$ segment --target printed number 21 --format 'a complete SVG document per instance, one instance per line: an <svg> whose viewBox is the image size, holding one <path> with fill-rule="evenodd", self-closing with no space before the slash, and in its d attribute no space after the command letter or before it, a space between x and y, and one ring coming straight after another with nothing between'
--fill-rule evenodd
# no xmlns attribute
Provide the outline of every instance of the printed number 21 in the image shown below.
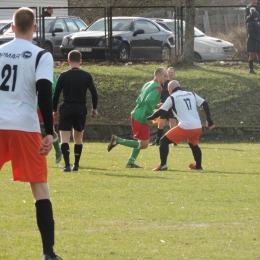
<svg viewBox="0 0 260 260"><path fill-rule="evenodd" d="M0 90L5 91L9 91L9 85L6 84L10 78L12 73L12 69L10 65L9 66L8 64L4 66L2 72L1 71L1 76L3 80L3 81L0 86ZM12 87L12 91L16 90L15 89L16 80L17 74L17 65L14 65L13 68L13 74Z"/></svg>
<svg viewBox="0 0 260 260"><path fill-rule="evenodd" d="M185 99L183 99L185 102L188 109L188 110L192 110L191 103L189 98Z"/></svg>

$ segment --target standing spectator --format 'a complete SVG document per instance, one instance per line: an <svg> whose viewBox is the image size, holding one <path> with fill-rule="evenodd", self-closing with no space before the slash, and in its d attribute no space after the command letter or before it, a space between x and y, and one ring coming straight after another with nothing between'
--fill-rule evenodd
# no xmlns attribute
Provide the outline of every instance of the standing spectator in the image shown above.
<svg viewBox="0 0 260 260"><path fill-rule="evenodd" d="M35 16L33 10L25 7L19 9L14 13L13 20L12 29L15 35L14 40L0 46L1 59L0 60L0 70L2 74L0 81L0 170L4 163L11 160L13 172L13 181L29 182L35 199L36 215L37 224L41 235L43 248L43 260L58 260L62 259L54 254L54 223L52 207L47 180L47 163L46 156L50 151L52 147L53 136L52 115L52 91L53 69L53 59L51 54L40 48L32 43L33 35L37 28L35 21ZM38 102L44 121L46 133L46 137L42 139L36 108L37 98L36 93L38 93Z"/></svg>
<svg viewBox="0 0 260 260"><path fill-rule="evenodd" d="M149 146L150 132L150 124L146 121L146 117L153 112L154 109L156 108L159 101L162 90L162 85L167 78L167 72L165 68L158 68L154 73L154 79L143 86L138 97L136 101L136 106L131 113L131 121L132 129L134 136L135 140L129 140L125 139L112 135L110 143L108 146L108 153L112 149L118 144L133 148L131 155L126 165L126 168L142 168L134 163L139 154L140 149L145 149Z"/></svg>
<svg viewBox="0 0 260 260"><path fill-rule="evenodd" d="M158 126L157 135L153 143L149 144L152 145L158 146L161 138L163 135L163 129L165 126L167 120L169 121L169 125L170 129L177 125L177 121L173 114L172 110L167 110L169 111L166 111L161 115L159 119ZM169 67L167 70L167 79L162 86L161 100L159 101L162 103L164 103L166 99L167 99L169 95L168 88L168 83L174 79L175 75L176 75L175 70L173 67Z"/></svg>
<svg viewBox="0 0 260 260"><path fill-rule="evenodd" d="M48 6L45 10L42 15L44 17L51 17L53 13L53 8L50 6Z"/></svg>
<svg viewBox="0 0 260 260"><path fill-rule="evenodd" d="M98 115L97 106L98 98L97 91L92 78L91 74L80 69L80 66L82 62L81 54L78 50L73 50L68 55L68 62L71 69L60 74L53 97L53 115L56 119L60 114L59 126L61 141L61 148L65 164L65 166L62 171L67 172L71 172L70 161L70 150L69 145L71 128L73 128L74 148L74 152L75 160L71 170L78 171L80 158L81 156L83 145L83 134L85 126L87 110L86 105L86 95L88 88L92 96L92 108L91 113L93 117ZM63 102L58 113L57 109L58 102L61 91L63 91Z"/></svg>
<svg viewBox="0 0 260 260"><path fill-rule="evenodd" d="M255 58L258 57L258 61L260 58L260 24L258 21L259 13L254 9L256 8L251 7L250 11L250 15L248 16L246 20L247 24L248 37L247 40L247 50L249 53L249 73L255 74L255 72L253 68L253 63Z"/></svg>
<svg viewBox="0 0 260 260"><path fill-rule="evenodd" d="M215 127L211 119L209 107L207 102L195 93L181 90L179 82L174 80L169 83L168 87L170 95L160 109L146 119L151 120L158 117L165 111L172 109L175 115L179 122L178 126L171 129L167 132L161 140L160 145L160 155L161 163L157 167L152 170L156 171L167 170L167 159L169 151L169 147L167 146L171 143L175 143L178 144L186 139L192 151L195 162L189 165L190 169L195 170L202 170L202 155L199 145L198 147L199 139L200 135L202 131L202 127L199 115L196 107L202 105L206 115L206 124L211 130Z"/></svg>
<svg viewBox="0 0 260 260"><path fill-rule="evenodd" d="M58 163L60 162L62 158L62 154L59 139L59 137L56 131L55 130L55 125L56 121L57 120L53 119L53 146L55 150L55 162ZM56 78L55 74L53 74L53 78L52 89L53 93L56 87L57 82L57 78ZM37 111L40 122L41 123L43 124L43 119L40 110L38 106Z"/></svg>
<svg viewBox="0 0 260 260"><path fill-rule="evenodd" d="M259 13L260 13L260 1L258 0L251 0L251 4L248 4L246 8L246 16L247 18L250 14L250 10L252 7L256 9L255 10ZM258 21L260 21L259 18L258 16Z"/></svg>

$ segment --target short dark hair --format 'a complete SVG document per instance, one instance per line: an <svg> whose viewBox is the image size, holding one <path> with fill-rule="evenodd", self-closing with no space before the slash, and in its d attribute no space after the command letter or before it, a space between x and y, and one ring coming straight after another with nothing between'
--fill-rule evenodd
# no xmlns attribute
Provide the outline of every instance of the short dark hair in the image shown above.
<svg viewBox="0 0 260 260"><path fill-rule="evenodd" d="M25 7L21 7L23 8L20 8L14 13L13 18L13 22L17 30L22 33L25 33L32 29L35 23L35 15L32 9Z"/></svg>
<svg viewBox="0 0 260 260"><path fill-rule="evenodd" d="M74 50L70 51L68 55L68 59L73 62L80 62L80 61L82 58L82 54L77 50Z"/></svg>

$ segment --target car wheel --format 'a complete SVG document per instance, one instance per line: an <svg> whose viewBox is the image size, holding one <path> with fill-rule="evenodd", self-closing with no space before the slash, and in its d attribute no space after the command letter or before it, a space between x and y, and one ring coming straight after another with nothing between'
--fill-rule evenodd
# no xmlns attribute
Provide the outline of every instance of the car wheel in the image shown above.
<svg viewBox="0 0 260 260"><path fill-rule="evenodd" d="M122 60L128 60L129 58L129 48L127 44L125 43L123 43L120 48L119 53L119 59Z"/></svg>
<svg viewBox="0 0 260 260"><path fill-rule="evenodd" d="M196 52L194 52L194 61L199 62L203 62L203 60L201 56L199 56L201 55Z"/></svg>
<svg viewBox="0 0 260 260"><path fill-rule="evenodd" d="M45 43L45 50L51 53L52 55L53 53L53 49L51 44L49 43Z"/></svg>
<svg viewBox="0 0 260 260"><path fill-rule="evenodd" d="M168 46L164 46L162 49L162 55L161 59L164 61L170 60L171 51L169 47Z"/></svg>

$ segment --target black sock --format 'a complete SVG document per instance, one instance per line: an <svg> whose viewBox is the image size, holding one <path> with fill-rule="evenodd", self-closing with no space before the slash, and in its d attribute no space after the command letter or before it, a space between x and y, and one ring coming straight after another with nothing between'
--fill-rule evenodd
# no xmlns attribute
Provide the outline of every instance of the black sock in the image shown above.
<svg viewBox="0 0 260 260"><path fill-rule="evenodd" d="M55 254L53 250L54 242L54 221L53 216L52 205L49 199L42 199L44 200L39 200L35 202L36 210L36 218L38 227L41 235L43 247L43 254L47 254L51 257L55 257Z"/></svg>
<svg viewBox="0 0 260 260"><path fill-rule="evenodd" d="M196 162L196 167L197 169L201 169L203 167L201 166L202 160L202 153L200 147L197 145L195 146L190 143L189 144L189 145L192 151L194 159Z"/></svg>
<svg viewBox="0 0 260 260"><path fill-rule="evenodd" d="M62 143L61 146L61 148L65 164L66 168L68 166L70 166L70 151L69 144L67 143Z"/></svg>
<svg viewBox="0 0 260 260"><path fill-rule="evenodd" d="M157 136L159 139L160 140L163 135L163 129L158 129L157 132Z"/></svg>
<svg viewBox="0 0 260 260"><path fill-rule="evenodd" d="M78 165L77 166L79 165L79 161L81 156L83 145L81 144L76 144L75 143L74 148L75 161L74 165Z"/></svg>
<svg viewBox="0 0 260 260"><path fill-rule="evenodd" d="M159 147L160 152L161 166L162 166L166 165L167 161L167 159L169 151L169 144L172 142L165 136L161 139L160 144L160 149Z"/></svg>

